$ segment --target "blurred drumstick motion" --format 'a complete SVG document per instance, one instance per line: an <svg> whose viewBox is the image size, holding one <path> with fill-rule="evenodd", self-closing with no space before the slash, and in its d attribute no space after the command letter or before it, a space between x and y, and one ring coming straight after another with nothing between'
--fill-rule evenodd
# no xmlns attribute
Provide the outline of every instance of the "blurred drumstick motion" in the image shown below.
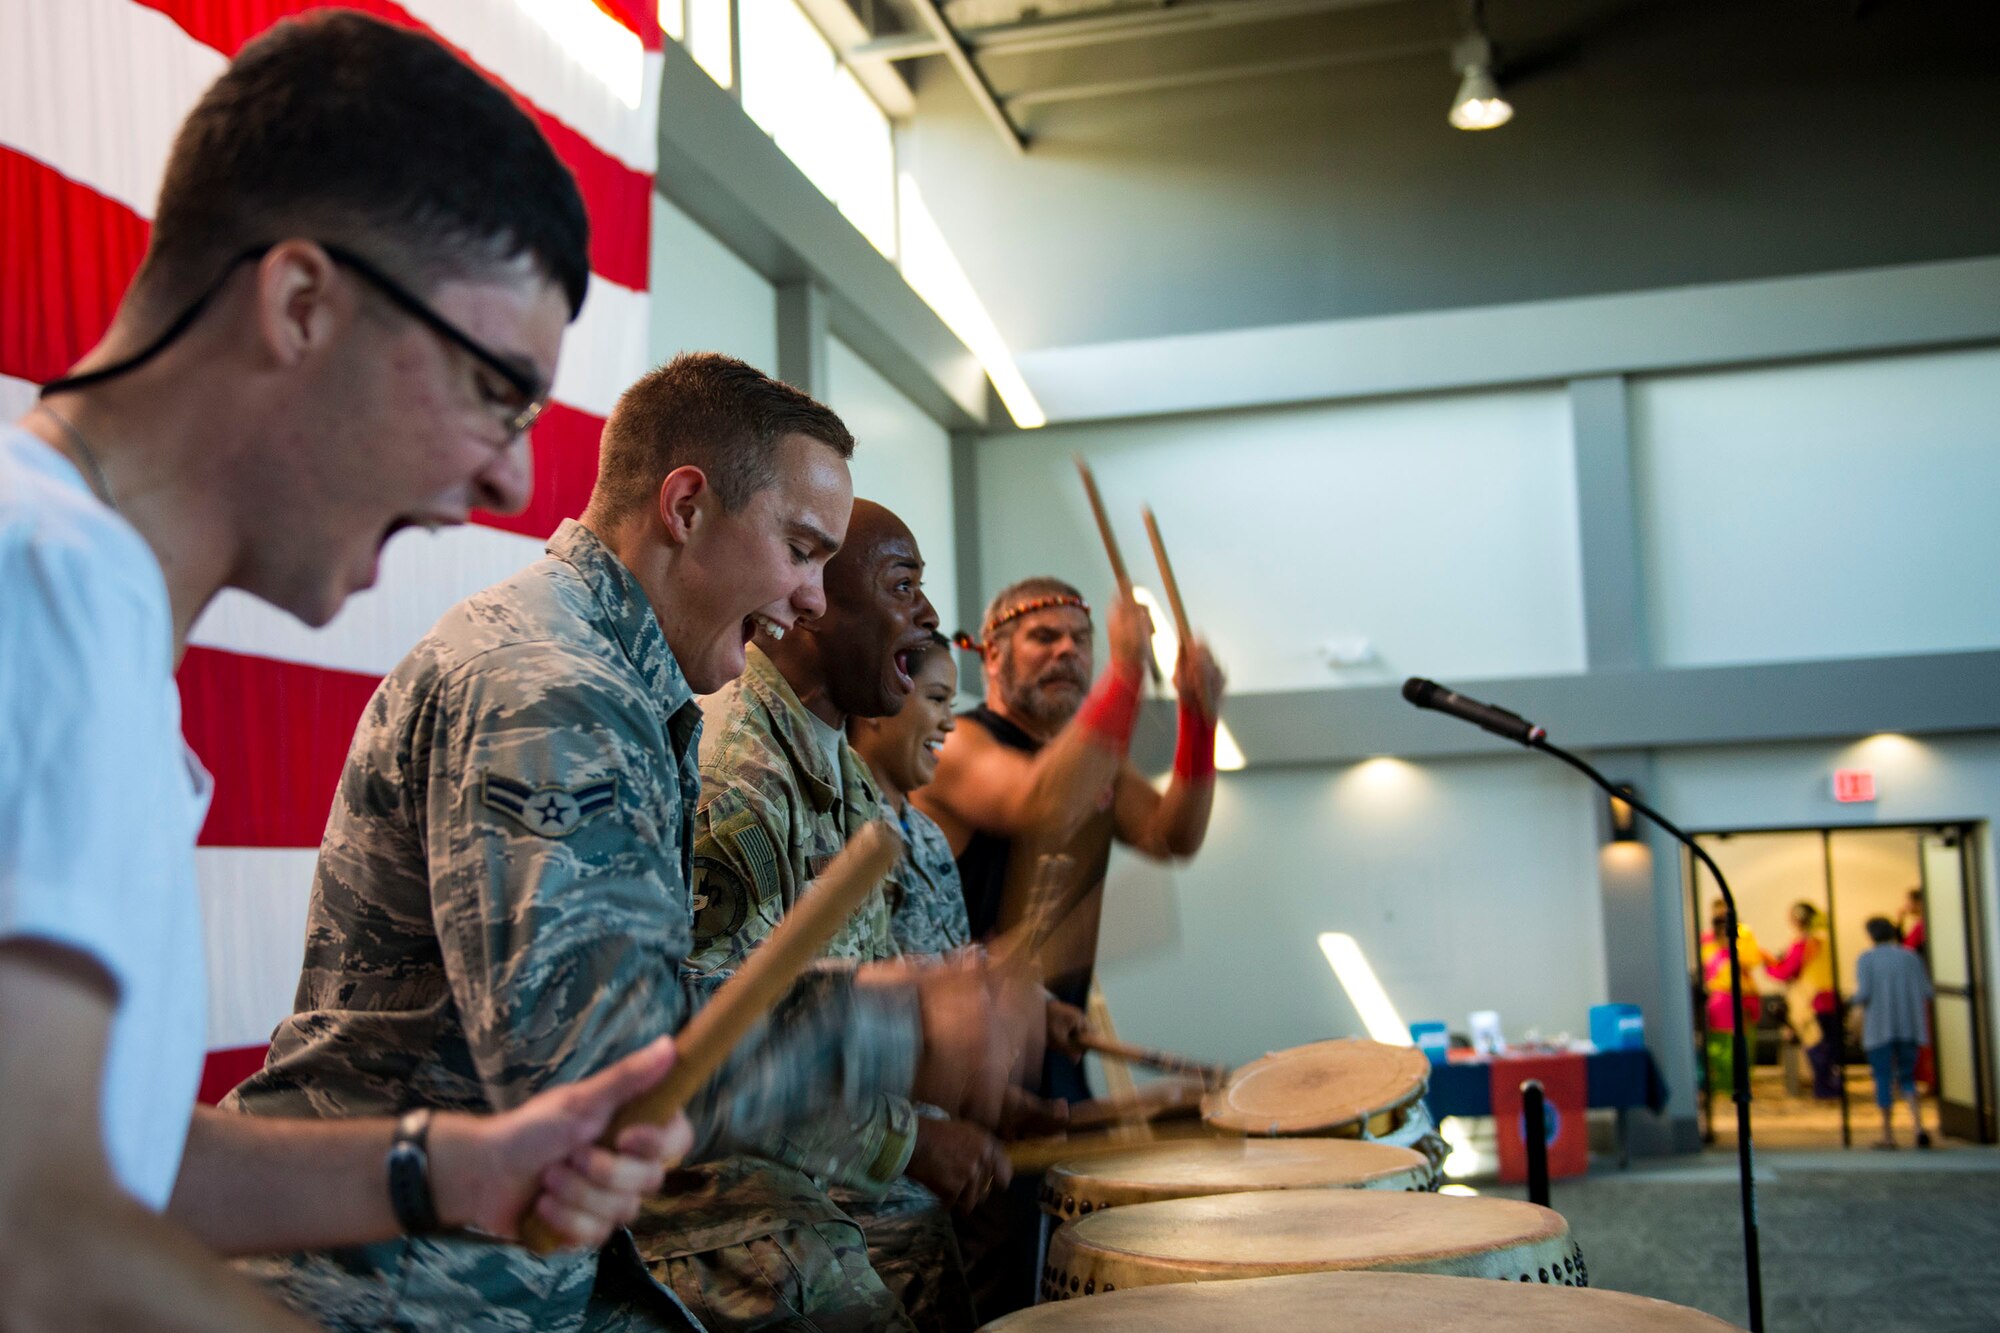
<svg viewBox="0 0 2000 1333"><path fill-rule="evenodd" d="M1133 598L1133 587L1092 470L1080 453L1072 455L1080 476L1114 575L1118 594L1121 600ZM1162 673L1156 661L1149 653L1146 658L1148 673L1155 684L1162 683Z"/></svg>
<svg viewBox="0 0 2000 1333"><path fill-rule="evenodd" d="M1168 1120L1156 1126L1142 1122L1123 1124L1110 1129L1075 1135L1061 1135L1021 1140L1005 1145L1009 1160L1016 1174L1044 1171L1057 1163L1123 1151L1144 1145L1185 1140L1223 1137L1198 1119Z"/></svg>
<svg viewBox="0 0 2000 1333"><path fill-rule="evenodd" d="M680 1113L753 1026L770 1011L895 864L902 841L886 821L864 827L833 860L776 927L676 1036L676 1061L660 1084L622 1107L598 1141L607 1148L627 1126L641 1123L663 1125ZM532 1211L522 1219L521 1234L526 1247L544 1255L560 1247L561 1239Z"/></svg>
<svg viewBox="0 0 2000 1333"><path fill-rule="evenodd" d="M1170 563L1153 511L1147 506L1142 508L1142 516L1160 573L1165 593L1174 622L1182 654L1192 653L1194 636L1181 593ZM1204 694L1200 705L1205 720L1211 722L1215 720L1213 701Z"/></svg>
<svg viewBox="0 0 2000 1333"><path fill-rule="evenodd" d="M1107 1038L1091 1032L1086 1032L1078 1038L1080 1045L1103 1056L1168 1072L1187 1075L1201 1080L1214 1088L1227 1084L1231 1071L1223 1066L1208 1064L1170 1053L1154 1050Z"/></svg>
<svg viewBox="0 0 2000 1333"><path fill-rule="evenodd" d="M1100 1098L1074 1104L1068 1109L1070 1130L1099 1128L1123 1124L1145 1123L1177 1116L1198 1114L1205 1091L1205 1082L1199 1079L1178 1078L1159 1081L1130 1096Z"/></svg>
<svg viewBox="0 0 2000 1333"><path fill-rule="evenodd" d="M1038 857L1021 919L995 940L988 950L989 957L1002 968L1033 966L1040 974L1043 946L1082 897L1071 887L1074 880L1074 859L1066 854L1050 853Z"/></svg>
<svg viewBox="0 0 2000 1333"><path fill-rule="evenodd" d="M1132 596L1132 585L1118 546L1092 470L1080 453L1072 456L1083 484L1113 572L1119 596L1124 599Z"/></svg>

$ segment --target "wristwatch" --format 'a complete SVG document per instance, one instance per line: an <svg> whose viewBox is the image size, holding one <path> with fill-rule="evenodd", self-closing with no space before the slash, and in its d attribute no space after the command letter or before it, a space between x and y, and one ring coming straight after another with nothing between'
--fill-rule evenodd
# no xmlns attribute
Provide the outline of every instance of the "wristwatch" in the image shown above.
<svg viewBox="0 0 2000 1333"><path fill-rule="evenodd" d="M427 1138L433 1115L432 1107L409 1111L397 1120L396 1130L386 1158L389 1198L398 1223L406 1234L419 1236L442 1230L430 1186Z"/></svg>

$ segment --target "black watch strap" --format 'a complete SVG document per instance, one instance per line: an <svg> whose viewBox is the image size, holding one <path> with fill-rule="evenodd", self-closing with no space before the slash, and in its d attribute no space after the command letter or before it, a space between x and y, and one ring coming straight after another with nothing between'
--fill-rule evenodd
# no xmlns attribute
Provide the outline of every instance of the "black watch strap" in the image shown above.
<svg viewBox="0 0 2000 1333"><path fill-rule="evenodd" d="M433 1115L432 1108L420 1108L407 1113L400 1118L386 1159L389 1197L396 1218L405 1234L416 1235L434 1233L442 1229L430 1187L427 1138Z"/></svg>

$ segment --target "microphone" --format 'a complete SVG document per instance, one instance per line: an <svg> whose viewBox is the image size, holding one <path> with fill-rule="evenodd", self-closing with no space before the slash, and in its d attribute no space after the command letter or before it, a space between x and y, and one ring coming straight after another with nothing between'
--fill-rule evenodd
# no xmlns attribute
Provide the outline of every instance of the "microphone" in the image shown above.
<svg viewBox="0 0 2000 1333"><path fill-rule="evenodd" d="M1443 712L1476 725L1505 739L1527 746L1535 745L1546 737L1545 729L1510 711L1463 696L1425 678L1412 677L1405 681L1402 692L1405 700L1418 707Z"/></svg>

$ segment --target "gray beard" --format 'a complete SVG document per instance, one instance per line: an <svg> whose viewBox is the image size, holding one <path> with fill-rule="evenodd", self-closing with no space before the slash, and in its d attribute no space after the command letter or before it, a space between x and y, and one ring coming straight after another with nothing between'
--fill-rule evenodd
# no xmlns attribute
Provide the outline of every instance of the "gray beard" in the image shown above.
<svg viewBox="0 0 2000 1333"><path fill-rule="evenodd" d="M1003 690L1003 699L1010 713L1043 729L1052 731L1066 724L1080 707L1081 693L1073 699L1059 697L1051 690L1030 682L1010 686Z"/></svg>

